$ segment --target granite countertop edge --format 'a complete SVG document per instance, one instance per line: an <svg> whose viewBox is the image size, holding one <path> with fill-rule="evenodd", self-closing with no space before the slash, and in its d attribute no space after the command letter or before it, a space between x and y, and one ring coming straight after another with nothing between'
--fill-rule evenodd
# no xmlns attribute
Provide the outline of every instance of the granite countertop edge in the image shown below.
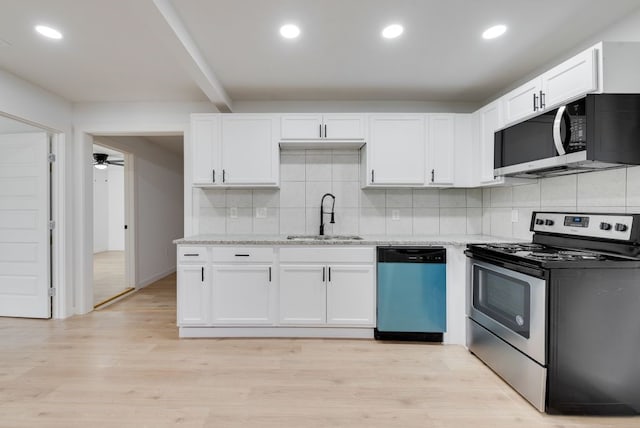
<svg viewBox="0 0 640 428"><path fill-rule="evenodd" d="M363 240L289 240L286 235L197 235L174 240L174 244L181 245L266 245L277 246L281 245L292 246L377 246L392 245L396 246L405 245L441 245L462 246L473 243L506 242L513 242L517 241L526 242L531 241L514 238L499 237L488 235L428 235L422 236L418 235L408 236L372 236L362 235Z"/></svg>

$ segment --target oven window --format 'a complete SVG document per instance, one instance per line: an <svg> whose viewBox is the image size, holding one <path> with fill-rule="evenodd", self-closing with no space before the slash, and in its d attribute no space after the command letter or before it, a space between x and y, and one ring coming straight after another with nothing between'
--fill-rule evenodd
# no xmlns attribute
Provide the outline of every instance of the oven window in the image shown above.
<svg viewBox="0 0 640 428"><path fill-rule="evenodd" d="M473 307L523 337L529 338L530 332L530 303L531 296L529 283L475 265L473 275Z"/></svg>

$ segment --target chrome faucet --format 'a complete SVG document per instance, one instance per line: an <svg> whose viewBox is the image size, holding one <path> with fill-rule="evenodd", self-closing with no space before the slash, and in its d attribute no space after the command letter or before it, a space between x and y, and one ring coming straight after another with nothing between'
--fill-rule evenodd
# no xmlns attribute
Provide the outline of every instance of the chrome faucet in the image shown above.
<svg viewBox="0 0 640 428"><path fill-rule="evenodd" d="M332 206L330 214L331 214L330 222L331 224L335 224L335 217L334 213L335 205L335 196L330 193L327 193L322 196L320 210L320 222L319 235L324 235L324 214L328 214L330 213L325 213L323 207L324 201L327 196L331 197L333 200Z"/></svg>

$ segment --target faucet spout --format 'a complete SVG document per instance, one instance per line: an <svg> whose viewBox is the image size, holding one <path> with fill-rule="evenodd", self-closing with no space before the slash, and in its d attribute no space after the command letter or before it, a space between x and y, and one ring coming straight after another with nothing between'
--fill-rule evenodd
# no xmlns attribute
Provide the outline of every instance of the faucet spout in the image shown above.
<svg viewBox="0 0 640 428"><path fill-rule="evenodd" d="M330 193L326 193L321 197L320 216L320 220L319 235L324 235L324 214L331 214L330 221L331 224L335 224L335 199L336 199L334 195ZM330 212L324 212L324 201L326 197L332 197L332 207Z"/></svg>

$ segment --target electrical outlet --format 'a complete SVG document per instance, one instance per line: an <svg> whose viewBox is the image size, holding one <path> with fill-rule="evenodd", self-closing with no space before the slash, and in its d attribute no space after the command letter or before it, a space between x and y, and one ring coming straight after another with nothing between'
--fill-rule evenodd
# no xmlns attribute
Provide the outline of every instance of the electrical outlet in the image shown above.
<svg viewBox="0 0 640 428"><path fill-rule="evenodd" d="M392 212L392 220L396 221L400 220L400 210L398 209L393 209Z"/></svg>
<svg viewBox="0 0 640 428"><path fill-rule="evenodd" d="M236 207L230 207L229 212L229 214L230 218L235 219L239 218L238 217L238 208Z"/></svg>
<svg viewBox="0 0 640 428"><path fill-rule="evenodd" d="M259 207L261 208L256 208L256 218L261 219L265 219L267 216L267 208L265 207Z"/></svg>
<svg viewBox="0 0 640 428"><path fill-rule="evenodd" d="M512 223L517 223L519 220L519 214L518 210L514 209L512 209L511 215L511 219Z"/></svg>

